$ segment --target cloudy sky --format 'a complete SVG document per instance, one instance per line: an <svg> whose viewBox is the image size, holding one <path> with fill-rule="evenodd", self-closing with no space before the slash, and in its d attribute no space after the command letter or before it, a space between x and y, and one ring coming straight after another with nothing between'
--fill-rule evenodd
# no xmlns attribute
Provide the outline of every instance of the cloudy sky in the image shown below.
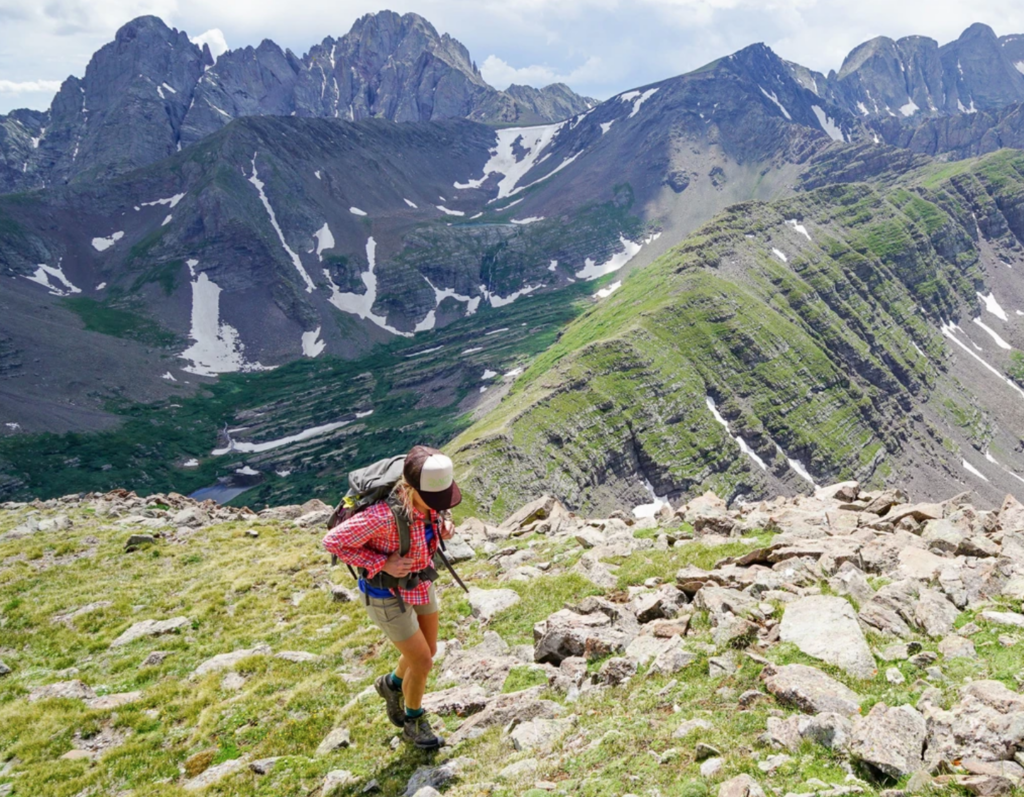
<svg viewBox="0 0 1024 797"><path fill-rule="evenodd" d="M327 35L342 36L359 15L383 9L417 12L467 45L489 82L501 89L513 82L541 85L561 80L580 93L603 99L619 91L682 73L760 40L784 57L824 72L839 68L846 53L857 44L875 36L929 35L943 43L956 38L971 22L986 22L999 34L1024 33L1024 4L1017 0L900 0L566 0L330 0L217 0L0 0L0 114L17 107L46 108L61 80L72 74L81 76L92 53L112 38L118 27L138 15L155 14L194 37L208 32L207 41L225 40L231 48L257 43L267 37L301 55Z"/></svg>

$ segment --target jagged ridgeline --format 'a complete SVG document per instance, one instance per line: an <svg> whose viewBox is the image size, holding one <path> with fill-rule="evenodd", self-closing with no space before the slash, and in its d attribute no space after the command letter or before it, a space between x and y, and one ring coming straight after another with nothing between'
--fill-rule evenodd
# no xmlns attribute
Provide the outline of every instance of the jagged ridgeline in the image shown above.
<svg viewBox="0 0 1024 797"><path fill-rule="evenodd" d="M811 488L811 483L849 478L954 487L966 484L991 500L1020 484L1020 434L1024 394L1006 375L1021 356L991 328L1024 306L1024 285L1020 281L1024 156L1007 150L976 162L926 166L903 177L823 187L784 201L735 205L645 270L635 271L616 293L572 323L558 342L532 364L502 405L461 435L452 445L464 483L480 509L500 516L528 496L548 490L585 509L638 503L710 490L732 498ZM820 169L835 174L866 166L860 154L848 150Z"/></svg>

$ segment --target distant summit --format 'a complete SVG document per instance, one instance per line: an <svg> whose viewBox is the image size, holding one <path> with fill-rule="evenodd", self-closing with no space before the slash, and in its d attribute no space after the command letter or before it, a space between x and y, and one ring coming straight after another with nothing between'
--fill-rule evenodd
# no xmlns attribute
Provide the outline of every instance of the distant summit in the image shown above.
<svg viewBox="0 0 1024 797"><path fill-rule="evenodd" d="M465 118L487 123L536 124L559 121L588 109L594 104L560 83L543 89L520 87L502 93L487 84L464 46L419 15L384 11L359 18L346 36L326 38L301 58L267 39L258 45L226 51L215 61L207 45L197 46L186 33L169 27L157 16L143 16L129 22L91 60L83 78L68 77L46 113L18 111L0 119L0 192L39 188L76 180L110 177L158 161L222 128L236 118L269 115L359 120L378 117L398 122L418 122Z"/></svg>

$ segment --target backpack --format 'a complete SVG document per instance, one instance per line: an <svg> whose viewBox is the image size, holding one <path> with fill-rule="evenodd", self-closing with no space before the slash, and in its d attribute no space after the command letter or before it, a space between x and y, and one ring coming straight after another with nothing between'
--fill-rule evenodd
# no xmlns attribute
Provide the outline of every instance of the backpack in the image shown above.
<svg viewBox="0 0 1024 797"><path fill-rule="evenodd" d="M395 489L403 477L405 455L380 460L348 474L349 488L331 515L327 523L328 530L381 501L386 502L396 521L399 533L399 552L401 556L407 555L411 546L409 520L403 505L395 493ZM406 607L397 588L409 589L422 578L432 581L437 579L437 570L429 567L400 579L383 572L368 581L374 586L389 589L398 597L403 613ZM468 589L456 572L445 554L445 543L438 532L437 537L439 545L435 553L435 562L445 566L462 589L468 593ZM360 575L346 562L347 569L358 584ZM331 554L331 566L337 565L337 555Z"/></svg>

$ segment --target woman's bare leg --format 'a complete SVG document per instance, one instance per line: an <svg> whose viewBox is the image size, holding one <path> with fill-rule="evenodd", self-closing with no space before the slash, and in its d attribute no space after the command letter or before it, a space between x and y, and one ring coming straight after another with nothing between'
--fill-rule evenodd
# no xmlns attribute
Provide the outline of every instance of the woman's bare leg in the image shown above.
<svg viewBox="0 0 1024 797"><path fill-rule="evenodd" d="M406 708L415 710L420 708L426 684L433 662L433 653L436 648L436 618L434 630L434 646L430 644L422 629L422 618L421 620L421 630L405 641L394 643L401 654L396 671L397 676L402 679L402 687ZM437 618L437 614L424 616Z"/></svg>

